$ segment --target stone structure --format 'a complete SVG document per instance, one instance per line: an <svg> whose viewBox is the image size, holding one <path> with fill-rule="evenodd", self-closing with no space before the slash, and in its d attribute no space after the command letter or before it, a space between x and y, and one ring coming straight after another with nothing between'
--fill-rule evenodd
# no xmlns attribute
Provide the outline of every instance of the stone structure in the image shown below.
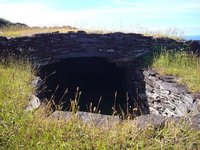
<svg viewBox="0 0 200 150"><path fill-rule="evenodd" d="M176 77L172 76L162 76L155 72L156 71L149 70L145 70L143 73L145 78L144 78L146 90L145 89L146 93L147 100L149 107L150 113L158 115L160 115L168 117L177 117L186 116L192 113L193 114L199 114L200 112L200 94L190 93L185 86L177 83L176 81Z"/></svg>
<svg viewBox="0 0 200 150"><path fill-rule="evenodd" d="M59 62L60 59L76 57L105 57L110 59L122 61L131 60L147 53L152 50L153 46L169 46L173 47L174 46L181 45L184 43L179 43L174 40L162 38L158 39L154 39L153 37L144 36L140 34L126 33L128 34L117 32L119 33L97 34L88 34L83 31L77 31L79 32L60 33L56 32L54 33L36 34L30 37L21 37L8 39L5 37L0 37L0 52L14 52L15 54L20 53L27 54L31 56L33 61L37 62L41 65L49 64L50 63Z"/></svg>
<svg viewBox="0 0 200 150"><path fill-rule="evenodd" d="M116 63L118 67L119 66L125 69L126 75L127 92L130 94L129 97L133 98L135 94L135 86L134 84L135 80L135 76L133 76L137 70L137 64L136 62L139 57L150 52L156 46L168 46L175 47L183 45L184 41L179 43L174 40L168 39L155 39L152 37L144 36L140 34L126 33L128 34L117 32L119 33L95 34L88 34L83 31L78 31L77 33L73 32L65 33L59 33L57 32L53 33L37 34L33 36L29 37L21 37L8 39L4 37L0 37L0 53L5 55L9 53L29 55L32 61L38 66L43 66L51 64L58 63L62 60L68 58L92 58L90 57L106 58L108 61ZM149 111L144 110L144 114ZM143 80L142 78L138 80Z"/></svg>
<svg viewBox="0 0 200 150"><path fill-rule="evenodd" d="M137 62L140 57L151 52L152 49L156 46L164 46L170 48L178 48L191 43L189 42L178 42L174 40L165 38L155 38L148 36L144 36L140 34L126 33L128 34L117 32L119 33L95 34L88 34L82 30L77 32L61 33L56 32L54 33L37 34L30 37L21 37L9 39L5 37L0 37L0 55L6 55L10 53L26 55L30 56L32 62L34 62L39 67L59 62L63 59L69 58L98 57L105 58L117 64L117 66L122 66L126 71L126 79L129 96L131 98L135 95L137 95L134 105L139 108L141 114L146 114L150 113L152 114L170 117L178 117L186 115L190 112L199 113L199 96L188 92L186 88L176 83L173 76L161 76L150 70L143 71L140 64ZM199 51L200 47L198 41L191 45L193 51ZM78 116L88 116L86 112ZM56 118L56 111L52 117ZM91 118L95 118L93 114ZM109 116L105 116L104 120ZM164 118L160 120L163 122ZM102 116L96 115L101 118ZM87 120L87 118L83 120Z"/></svg>

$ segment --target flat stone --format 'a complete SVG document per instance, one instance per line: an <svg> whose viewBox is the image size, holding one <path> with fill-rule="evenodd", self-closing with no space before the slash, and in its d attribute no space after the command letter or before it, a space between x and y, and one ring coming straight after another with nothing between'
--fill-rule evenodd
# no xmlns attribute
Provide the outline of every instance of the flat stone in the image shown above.
<svg viewBox="0 0 200 150"><path fill-rule="evenodd" d="M195 115L190 118L188 118L188 119L190 123L190 127L197 130L200 130L200 114L197 114Z"/></svg>
<svg viewBox="0 0 200 150"><path fill-rule="evenodd" d="M165 89L170 91L174 93L187 93L188 91L186 87L182 85L176 84L178 83L173 83L165 82L158 80L160 81L156 81L157 85L161 85L160 86L161 89Z"/></svg>
<svg viewBox="0 0 200 150"><path fill-rule="evenodd" d="M175 110L179 116L185 116L189 113L189 109L188 109L187 105L182 103L183 104L179 104L176 108Z"/></svg>
<svg viewBox="0 0 200 150"><path fill-rule="evenodd" d="M155 71L151 70L144 70L143 73L143 75L147 77L150 76L154 76L154 78L157 74Z"/></svg>
<svg viewBox="0 0 200 150"><path fill-rule="evenodd" d="M152 114L147 114L149 115L145 115L137 117L136 118L134 121L134 122L139 128L144 129L150 126L153 127L158 128L164 125L165 119L164 117L158 115Z"/></svg>
<svg viewBox="0 0 200 150"><path fill-rule="evenodd" d="M62 120L66 121L71 119L72 117L72 112L66 111L54 111L56 112L52 112L54 113L50 115L49 118L52 119L58 120Z"/></svg>
<svg viewBox="0 0 200 150"><path fill-rule="evenodd" d="M166 95L167 96L171 94L171 91L166 89L156 89L154 90L156 93L160 93L162 95Z"/></svg>
<svg viewBox="0 0 200 150"><path fill-rule="evenodd" d="M191 107L195 100L195 97L194 99L193 95L185 93L181 95L181 97L182 101L183 101L189 105L189 107Z"/></svg>
<svg viewBox="0 0 200 150"><path fill-rule="evenodd" d="M120 122L120 120L118 116L104 115L95 113L91 113L79 111L74 115L78 120L79 118L82 122L86 123L93 124L100 127L103 126L107 126L105 125L111 126ZM73 116L72 112L66 111L56 111L48 118L52 119L63 120L67 121L65 120L70 120Z"/></svg>
<svg viewBox="0 0 200 150"><path fill-rule="evenodd" d="M147 87L146 85L147 89L150 85L150 87L155 87L155 85L156 85L154 81L148 78L144 78L146 79L144 80L147 86L148 85Z"/></svg>
<svg viewBox="0 0 200 150"><path fill-rule="evenodd" d="M160 115L160 112L158 110L153 107L149 107L150 114L159 115Z"/></svg>
<svg viewBox="0 0 200 150"><path fill-rule="evenodd" d="M160 76L159 79L165 82L174 83L175 83L175 77L174 76L170 76L166 75L167 76Z"/></svg>
<svg viewBox="0 0 200 150"><path fill-rule="evenodd" d="M168 117L174 117L179 116L171 109L166 108L162 114L163 116Z"/></svg>
<svg viewBox="0 0 200 150"><path fill-rule="evenodd" d="M188 108L190 109L192 114L200 114L200 100L196 100L193 104L192 107Z"/></svg>

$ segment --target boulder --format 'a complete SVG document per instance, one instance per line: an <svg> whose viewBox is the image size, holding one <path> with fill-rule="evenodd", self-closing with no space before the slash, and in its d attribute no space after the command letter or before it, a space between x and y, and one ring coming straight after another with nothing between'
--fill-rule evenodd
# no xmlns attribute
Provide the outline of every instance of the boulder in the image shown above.
<svg viewBox="0 0 200 150"><path fill-rule="evenodd" d="M41 104L41 100L40 102L39 98L34 95L31 95L29 99L29 102L25 109L25 111L31 111L37 109Z"/></svg>

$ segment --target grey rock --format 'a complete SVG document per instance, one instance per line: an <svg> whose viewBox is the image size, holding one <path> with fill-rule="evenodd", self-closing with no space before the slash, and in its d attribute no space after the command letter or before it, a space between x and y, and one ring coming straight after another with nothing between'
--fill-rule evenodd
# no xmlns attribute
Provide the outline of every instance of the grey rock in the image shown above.
<svg viewBox="0 0 200 150"><path fill-rule="evenodd" d="M120 120L118 116L104 115L95 113L91 113L79 111L75 114L74 113L74 117L75 117L85 123L93 124L99 127L106 126L106 125L111 126L115 124L120 123ZM55 111L49 118L53 119L62 120L69 120L73 117L73 115L72 112L66 111Z"/></svg>
<svg viewBox="0 0 200 150"><path fill-rule="evenodd" d="M193 95L185 93L184 92L181 96L182 101L183 101L188 104L189 107L191 107L195 100L195 97L194 99Z"/></svg>
<svg viewBox="0 0 200 150"><path fill-rule="evenodd" d="M153 107L149 107L150 113L151 114L160 115L160 112L156 109Z"/></svg>
<svg viewBox="0 0 200 150"><path fill-rule="evenodd" d="M175 78L176 77L167 75L165 76L159 76L159 79L165 82L171 83L175 83Z"/></svg>
<svg viewBox="0 0 200 150"><path fill-rule="evenodd" d="M200 114L197 114L195 115L190 118L188 118L189 122L190 122L190 127L196 130L200 130Z"/></svg>
<svg viewBox="0 0 200 150"><path fill-rule="evenodd" d="M54 111L56 112L52 112L54 113L50 115L49 118L55 120L53 119L58 120L62 120L66 121L71 119L72 117L72 112L66 111Z"/></svg>
<svg viewBox="0 0 200 150"><path fill-rule="evenodd" d="M177 112L179 116L185 116L189 113L189 109L188 109L187 105L186 105L182 103L183 104L181 104L176 107L176 112Z"/></svg>
<svg viewBox="0 0 200 150"><path fill-rule="evenodd" d="M187 88L181 85L179 85L176 83L163 82L159 81L159 82L156 83L159 84L160 84L160 88L163 89L169 90L174 93L182 93L187 92Z"/></svg>
<svg viewBox="0 0 200 150"><path fill-rule="evenodd" d="M195 94L189 93L186 87L175 82L175 77L171 76L162 76L153 72L149 70L145 70L143 73L145 77L145 85L146 91L147 101L149 104L150 108L150 112L157 115L158 114L168 117L177 116L185 116L189 114L189 113L198 114L200 109L200 94L196 93ZM152 74L154 75L153 79L151 75Z"/></svg>
<svg viewBox="0 0 200 150"><path fill-rule="evenodd" d="M166 108L163 112L162 115L166 117L175 117L180 115L177 115L177 113L171 109Z"/></svg>
<svg viewBox="0 0 200 150"><path fill-rule="evenodd" d="M155 77L157 74L155 71L151 70L145 70L144 69L143 74L145 77L151 76Z"/></svg>
<svg viewBox="0 0 200 150"><path fill-rule="evenodd" d="M25 109L25 111L31 111L37 109L41 104L40 100L39 99L39 98L34 95L31 95L29 99L29 102Z"/></svg>
<svg viewBox="0 0 200 150"><path fill-rule="evenodd" d="M139 128L144 129L150 126L153 127L158 128L163 126L165 121L165 118L162 116L157 115L153 114L147 114L149 115L145 115L137 117L136 118L134 121L134 122Z"/></svg>
<svg viewBox="0 0 200 150"><path fill-rule="evenodd" d="M155 89L154 92L159 93L162 95L170 95L171 93L171 91L166 89Z"/></svg>
<svg viewBox="0 0 200 150"><path fill-rule="evenodd" d="M166 117L165 120L165 125L173 122L174 123L179 123L184 122L184 118L178 117Z"/></svg>

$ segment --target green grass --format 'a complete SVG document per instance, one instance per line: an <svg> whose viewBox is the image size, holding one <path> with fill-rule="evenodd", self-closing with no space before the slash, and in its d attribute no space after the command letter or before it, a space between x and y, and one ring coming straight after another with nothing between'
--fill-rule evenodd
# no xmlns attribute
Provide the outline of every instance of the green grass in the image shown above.
<svg viewBox="0 0 200 150"><path fill-rule="evenodd" d="M97 149L101 150L122 149L137 149L135 150L148 149L150 150L155 149L196 149L200 148L200 132L192 130L182 124L169 124L164 127L155 129L151 127L144 130L139 129L131 120L114 126L110 128L106 126L103 128L98 128L91 124L85 124L75 118L66 122L49 120L46 115L47 108L43 107L35 111L26 114L23 110L25 105L26 105L29 94L36 91L31 84L32 79L35 72L29 62L10 59L9 60L0 62L0 149L5 150L21 149L30 150L46 149L50 150L59 149Z"/></svg>
<svg viewBox="0 0 200 150"><path fill-rule="evenodd" d="M171 51L164 49L166 48L160 48L162 49L154 53L153 60L153 64L152 62L151 67L155 69L157 71L162 74L169 75L174 75L178 77L178 82L187 86L191 92L200 92L200 59L194 54L190 54L183 49L179 50L171 50Z"/></svg>

